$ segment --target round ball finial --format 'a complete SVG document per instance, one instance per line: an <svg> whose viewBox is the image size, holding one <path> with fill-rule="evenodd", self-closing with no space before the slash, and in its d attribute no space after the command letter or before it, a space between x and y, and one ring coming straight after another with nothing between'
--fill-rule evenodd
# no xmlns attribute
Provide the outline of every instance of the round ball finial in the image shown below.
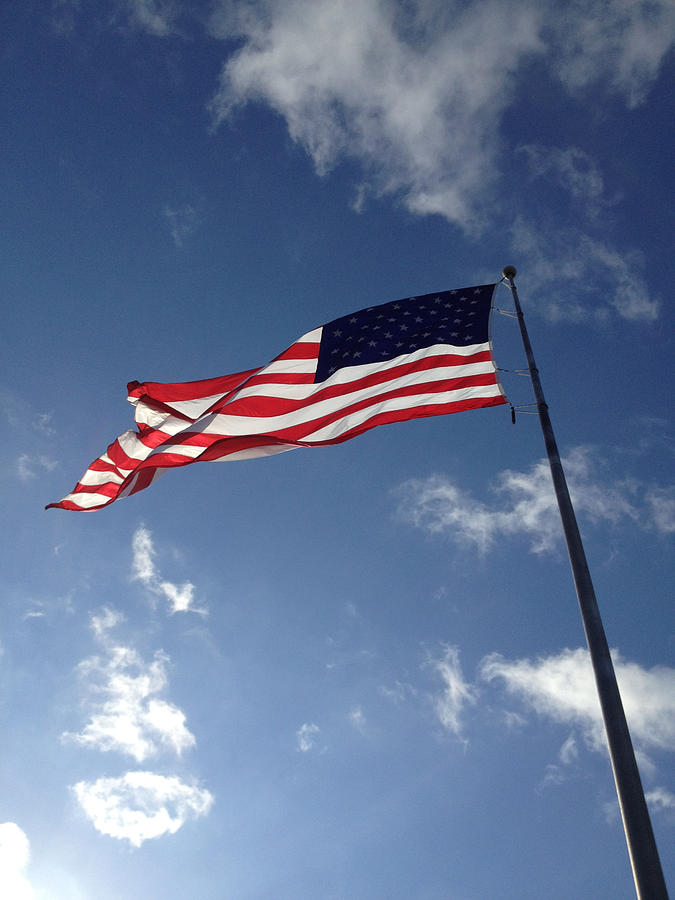
<svg viewBox="0 0 675 900"><path fill-rule="evenodd" d="M508 279L511 280L514 278L517 272L516 267L508 265L503 268L503 276Z"/></svg>

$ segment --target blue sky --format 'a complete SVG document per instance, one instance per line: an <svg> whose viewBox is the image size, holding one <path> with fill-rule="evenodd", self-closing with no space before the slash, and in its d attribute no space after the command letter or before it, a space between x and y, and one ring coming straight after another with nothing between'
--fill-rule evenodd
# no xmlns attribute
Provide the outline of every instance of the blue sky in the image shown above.
<svg viewBox="0 0 675 900"><path fill-rule="evenodd" d="M28 0L2 10L2 353L3 613L1 626L0 889L15 900L100 900L195 896L201 900L631 898L634 891L579 617L536 417L501 407L383 427L339 446L220 466L199 464L170 473L147 491L90 515L42 509L68 492L85 468L133 420L124 389L128 380L189 381L263 365L310 328L362 307L403 297L497 280L505 263L517 265L520 294L572 490L642 772L666 879L675 884L675 687L672 570L675 494L672 478L672 98L675 15L667 2L409 2L316 0L186 3L175 0ZM493 315L496 364L508 371L525 366L514 319ZM505 371L502 383L512 404L531 403L529 380Z"/></svg>

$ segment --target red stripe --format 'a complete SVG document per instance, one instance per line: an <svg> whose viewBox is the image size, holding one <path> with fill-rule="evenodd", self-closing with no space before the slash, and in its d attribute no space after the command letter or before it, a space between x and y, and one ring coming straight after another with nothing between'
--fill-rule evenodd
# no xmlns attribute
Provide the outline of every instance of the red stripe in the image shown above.
<svg viewBox="0 0 675 900"><path fill-rule="evenodd" d="M214 437L211 443L197 459L162 453L140 462L135 471L120 485L109 483L102 485L78 485L74 492L97 493L110 498L94 508L83 507L68 499L51 504L45 508L60 508L79 511L93 511L109 504L135 478L135 483L130 493L136 493L150 484L158 468L183 466L197 461L213 461L243 450L269 445L311 446L324 446L342 443L377 426L455 412L502 405L508 401L500 395L495 397L479 398L421 406L409 409L395 410L380 413L334 439L312 442L297 440L282 439L279 432L276 436L257 435L238 437ZM210 436L190 434L185 438L204 439ZM321 426L314 422L312 431Z"/></svg>
<svg viewBox="0 0 675 900"><path fill-rule="evenodd" d="M301 440L308 434L362 409L385 402L391 399L425 393L439 393L448 390L448 381L423 384L407 385L347 404L322 416L284 428L274 429L273 434L278 437L295 441ZM497 384L494 373L486 373L481 375L454 380L453 388L458 389Z"/></svg>
<svg viewBox="0 0 675 900"><path fill-rule="evenodd" d="M264 373L252 376L242 388L258 384L309 384L314 383L315 374L311 372L305 373L275 373Z"/></svg>
<svg viewBox="0 0 675 900"><path fill-rule="evenodd" d="M451 390L465 385L467 379L480 378L479 375L462 376L453 379L450 372L461 363L445 361L450 360L457 361L460 357L449 357L440 355L423 359L374 372L357 380L333 385L318 389L308 397L299 399L257 394L240 398L236 396L227 404L219 404L218 408L213 409L213 414L220 413L256 417L265 417L285 414L307 407L324 400L347 395L366 388L388 383L408 375L436 368L448 368L448 375L442 379L435 379L431 383L441 385L440 390ZM489 352L485 351L474 355L468 358L470 363L485 361L490 361ZM420 392L427 385L419 385ZM462 364L468 364L464 356Z"/></svg>
<svg viewBox="0 0 675 900"><path fill-rule="evenodd" d="M306 442L306 446L318 447L341 443L377 426L410 420L416 418L420 418L506 404L507 400L504 396L500 395L496 397L470 399L438 404L433 404L407 409L380 413L366 422L331 440Z"/></svg>
<svg viewBox="0 0 675 900"><path fill-rule="evenodd" d="M305 359L318 358L318 353L321 342L299 342L292 345L272 360L272 362L294 359Z"/></svg>
<svg viewBox="0 0 675 900"><path fill-rule="evenodd" d="M241 372L214 378L182 383L163 383L131 381L128 385L128 396L140 399L149 398L164 403L169 403L177 401L196 400L232 391L253 374L260 371L260 367Z"/></svg>

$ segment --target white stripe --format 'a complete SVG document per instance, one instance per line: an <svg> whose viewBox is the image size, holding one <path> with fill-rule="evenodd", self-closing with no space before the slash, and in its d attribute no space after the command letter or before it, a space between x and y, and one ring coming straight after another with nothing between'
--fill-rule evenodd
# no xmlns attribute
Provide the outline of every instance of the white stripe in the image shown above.
<svg viewBox="0 0 675 900"><path fill-rule="evenodd" d="M217 401L224 396L224 392L213 395L185 400L173 400L159 401L174 410L194 420L202 415ZM136 406L135 420L139 423L146 423L154 427L163 423L170 414L166 412L159 412L146 405L141 401L135 398L129 398L131 403ZM155 421L151 420L154 415Z"/></svg>
<svg viewBox="0 0 675 900"><path fill-rule="evenodd" d="M290 359L278 360L270 363L252 376L251 379L268 374L312 374L316 371L317 361L317 357L306 359Z"/></svg>
<svg viewBox="0 0 675 900"><path fill-rule="evenodd" d="M390 367L390 362L385 366L380 363L372 366L350 367L349 371L341 370L325 381L317 384L268 384L254 385L239 392L230 402L233 403L241 398L253 396L274 397L301 400L309 398L315 393L333 385L346 384L367 376L368 372L387 371ZM389 390L389 384L414 383L413 380L402 382L409 377L422 382L427 382L444 379L465 377L480 374L490 374L496 372L491 359L479 362L454 366L440 366L423 370L382 383L379 387L382 391Z"/></svg>
<svg viewBox="0 0 675 900"><path fill-rule="evenodd" d="M213 461L219 462L244 460L270 456L294 450L299 448L294 445L268 445L266 446L254 447L225 455Z"/></svg>
<svg viewBox="0 0 675 900"><path fill-rule="evenodd" d="M315 343L320 344L323 330L323 326L319 326L321 327L316 328L297 339L294 343Z"/></svg>
<svg viewBox="0 0 675 900"><path fill-rule="evenodd" d="M363 424L372 418L383 412L421 407L425 405L431 405L455 402L471 399L501 396L499 385L486 385L440 393L433 393L407 396L383 401L378 404L357 411L333 423L303 437L301 441L319 441L330 440L341 435L354 427Z"/></svg>
<svg viewBox="0 0 675 900"><path fill-rule="evenodd" d="M97 485L109 483L114 483L119 484L123 482L125 477L129 474L131 470L117 470L125 474L118 474L114 472L88 469L81 478L79 483L82 485Z"/></svg>
<svg viewBox="0 0 675 900"><path fill-rule="evenodd" d="M151 452L151 448L147 446L140 440L135 432L128 430L122 434L117 438L117 442L126 455L133 459L144 460Z"/></svg>
<svg viewBox="0 0 675 900"><path fill-rule="evenodd" d="M84 509L89 509L110 502L111 498L102 494L86 492L73 492L58 502L71 501Z"/></svg>
<svg viewBox="0 0 675 900"><path fill-rule="evenodd" d="M179 418L168 413L161 413L151 409L144 404L139 403L136 408L135 421L139 424L147 424L154 430L160 430L168 435L174 435L190 426L195 419L190 419L189 422L182 418ZM211 406L214 401L212 401L203 409L203 413ZM220 397L224 395L217 395L216 400Z"/></svg>
<svg viewBox="0 0 675 900"><path fill-rule="evenodd" d="M307 404L298 410L277 416L257 417L220 413L208 416L190 428L191 431L197 431L207 434L217 434L230 436L252 434L270 434L286 428L312 421L335 412L354 403L376 397L384 392L411 385L428 383L433 380L426 371L409 373L384 384L377 384L339 396ZM447 380L450 369L445 368L437 371L442 372L442 377L435 380ZM314 385L316 391L321 390L321 385Z"/></svg>
<svg viewBox="0 0 675 900"><path fill-rule="evenodd" d="M158 445L149 455L151 457L156 455L165 453L178 455L194 459L200 455L208 447L189 444L173 444L169 446Z"/></svg>

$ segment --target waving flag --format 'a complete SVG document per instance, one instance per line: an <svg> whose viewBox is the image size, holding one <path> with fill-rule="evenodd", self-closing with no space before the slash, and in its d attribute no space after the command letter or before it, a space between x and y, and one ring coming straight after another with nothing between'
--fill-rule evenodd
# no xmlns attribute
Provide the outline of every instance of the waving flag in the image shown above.
<svg viewBox="0 0 675 900"><path fill-rule="evenodd" d="M168 469L198 461L231 461L271 455L299 447L313 447L343 442L376 426L422 417L503 404L506 400L497 379L489 341L489 321L495 283L399 300L355 312L308 332L266 366L231 375L194 382L170 384L130 382L128 388L138 430L124 432L89 467L71 493L57 503L47 506L91 512L145 488Z"/></svg>

